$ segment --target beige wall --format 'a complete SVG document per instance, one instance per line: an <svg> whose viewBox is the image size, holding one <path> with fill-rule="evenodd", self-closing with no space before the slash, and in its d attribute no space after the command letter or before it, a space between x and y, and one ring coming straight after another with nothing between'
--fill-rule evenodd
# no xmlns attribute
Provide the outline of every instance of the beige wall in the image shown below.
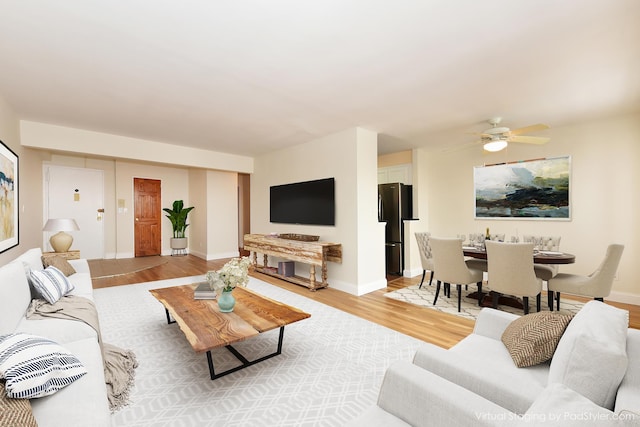
<svg viewBox="0 0 640 427"><path fill-rule="evenodd" d="M484 231L487 226L494 232L504 233L508 236L529 234L562 236L561 250L577 255L576 264L561 267L560 272L590 274L601 261L609 243L624 243L625 247L611 299L640 304L640 282L633 267L640 256L640 223L637 218L640 206L640 142L640 115L636 114L571 126L552 128L550 142L542 146L511 144L508 150L490 155L483 154L480 147L445 153L431 153L418 149L417 177L414 185L418 198L418 214L421 219L420 227L439 236L454 236L458 234ZM473 167L479 165L554 156L570 155L572 160L571 193L572 221L498 220L474 220Z"/></svg>
<svg viewBox="0 0 640 427"><path fill-rule="evenodd" d="M19 122L13 111L0 95L0 140L18 156L19 193L18 197L19 209L19 245L0 254L0 265L4 264L22 253L27 248L41 246L43 234L41 230L43 225L42 218L43 203L42 192L42 161L48 159L49 155L38 151L20 146Z"/></svg>
<svg viewBox="0 0 640 427"><path fill-rule="evenodd" d="M84 153L88 156L127 159L131 161L162 163L171 165L178 164L188 167L223 170L237 172L251 173L253 169L253 159L249 157L179 146L156 141L152 141L61 126L23 120L20 122L21 144L24 146L51 151L60 151L72 153Z"/></svg>
<svg viewBox="0 0 640 427"><path fill-rule="evenodd" d="M193 210L192 227L190 231L190 252L206 260L234 257L239 255L238 231L237 173L191 169L189 175L190 194L192 202L198 208Z"/></svg>
<svg viewBox="0 0 640 427"><path fill-rule="evenodd" d="M236 173L216 171L207 171L207 235L207 244L208 249L206 259L218 259L238 256L239 252L238 231L238 182Z"/></svg>
<svg viewBox="0 0 640 427"><path fill-rule="evenodd" d="M322 241L342 243L343 264L329 263L328 268L330 286L355 294L360 294L386 286L384 267L384 229L377 221L377 137L375 133L359 128L353 128L303 144L261 156L255 159L255 171L251 179L251 228L253 233L295 233L319 235ZM336 226L318 226L269 223L269 186L325 178L334 177L336 188ZM304 276L309 266L296 264L296 274Z"/></svg>
<svg viewBox="0 0 640 427"><path fill-rule="evenodd" d="M379 168L399 165L412 163L413 155L412 150L406 150L398 152L378 156L377 160Z"/></svg>

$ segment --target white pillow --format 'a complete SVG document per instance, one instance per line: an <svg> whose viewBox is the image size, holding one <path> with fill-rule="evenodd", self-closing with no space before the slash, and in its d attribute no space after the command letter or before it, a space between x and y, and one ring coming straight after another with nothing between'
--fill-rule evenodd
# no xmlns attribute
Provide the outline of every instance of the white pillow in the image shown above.
<svg viewBox="0 0 640 427"><path fill-rule="evenodd" d="M608 409L613 409L618 388L626 372L628 363L626 348L628 321L628 312L598 301L589 301L571 320L558 344L550 365L548 383L558 382L563 384L589 399L596 404Z"/></svg>
<svg viewBox="0 0 640 427"><path fill-rule="evenodd" d="M595 404L585 397L558 382L548 385L522 417L519 426L536 426L540 425L561 427L606 426L624 425L624 420L633 419L633 414L629 415L616 414Z"/></svg>
<svg viewBox="0 0 640 427"><path fill-rule="evenodd" d="M16 333L0 336L0 376L6 380L5 388L8 398L37 398L52 394L70 384L87 373L86 369L78 359L58 344L45 338L23 333Z"/></svg>
<svg viewBox="0 0 640 427"><path fill-rule="evenodd" d="M44 299L51 304L53 304L69 292L74 289L73 285L61 271L55 267L50 266L41 271L31 270L30 275L33 286Z"/></svg>

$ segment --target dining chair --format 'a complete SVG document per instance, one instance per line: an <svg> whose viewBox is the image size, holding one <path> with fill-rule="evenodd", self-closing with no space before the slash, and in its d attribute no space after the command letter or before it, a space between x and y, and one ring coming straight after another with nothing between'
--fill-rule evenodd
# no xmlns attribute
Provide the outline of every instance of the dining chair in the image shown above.
<svg viewBox="0 0 640 427"><path fill-rule="evenodd" d="M587 296L602 301L610 295L613 282L625 245L617 244L610 244L606 251L605 257L596 270L587 276L564 273L560 273L548 281L548 286L549 290L552 294L552 299L555 292L557 310L560 310L560 294L564 292L574 295Z"/></svg>
<svg viewBox="0 0 640 427"><path fill-rule="evenodd" d="M423 270L422 276L419 287L420 290L422 286L425 278L426 271L429 270L430 274L429 284L431 287L434 274L433 259L430 244L429 245L430 233L428 232L416 232L415 235L417 242L418 246Z"/></svg>
<svg viewBox="0 0 640 427"><path fill-rule="evenodd" d="M434 275L437 286L433 306L437 302L442 282L445 286L445 292L450 293L450 285L455 284L457 288L458 298L458 313L461 309L461 286L475 283L478 288L478 305L481 305L483 296L482 291L482 287L483 271L468 268L465 262L462 246L462 240L454 238L440 238L430 237L429 241L433 257Z"/></svg>
<svg viewBox="0 0 640 427"><path fill-rule="evenodd" d="M491 290L493 308L497 308L500 295L509 295L523 298L524 314L529 314L529 297L536 297L536 307L539 312L542 287L542 281L536 277L534 270L533 255L534 243L510 243L487 241L486 245L488 265L488 285Z"/></svg>
<svg viewBox="0 0 640 427"><path fill-rule="evenodd" d="M540 251L554 251L558 252L561 238L561 236L547 236L523 235L523 241L527 243L534 243L534 250L536 249ZM548 281L557 275L559 270L559 265L555 264L534 264L534 271L537 277L544 282L547 282L547 288L548 290ZM553 292L547 291L549 308L552 309L553 301Z"/></svg>

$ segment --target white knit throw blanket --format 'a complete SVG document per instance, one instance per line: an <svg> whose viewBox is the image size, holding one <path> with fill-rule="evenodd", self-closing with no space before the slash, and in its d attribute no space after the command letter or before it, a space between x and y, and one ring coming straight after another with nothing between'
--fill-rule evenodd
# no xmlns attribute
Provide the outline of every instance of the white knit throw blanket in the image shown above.
<svg viewBox="0 0 640 427"><path fill-rule="evenodd" d="M81 321L92 327L97 333L103 357L105 380L108 393L109 405L112 412L116 411L128 403L130 389L133 385L135 369L138 365L135 355L131 350L126 350L110 344L102 342L97 312L95 305L91 300L77 296L65 296L52 305L42 299L33 299L25 315L28 319L57 318Z"/></svg>

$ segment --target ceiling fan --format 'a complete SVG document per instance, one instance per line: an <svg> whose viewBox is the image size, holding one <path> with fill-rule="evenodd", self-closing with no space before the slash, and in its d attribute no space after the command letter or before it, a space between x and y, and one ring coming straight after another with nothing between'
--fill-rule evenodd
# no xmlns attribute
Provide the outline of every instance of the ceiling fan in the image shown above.
<svg viewBox="0 0 640 427"><path fill-rule="evenodd" d="M510 143L545 144L551 139L547 137L540 137L524 135L523 134L549 129L550 126L543 124L536 124L517 129L512 130L507 127L503 127L497 126L502 122L502 117L495 117L488 120L488 122L492 127L480 133L473 133L481 137L480 141L483 145L484 150L494 152L499 151L507 147L509 142Z"/></svg>

